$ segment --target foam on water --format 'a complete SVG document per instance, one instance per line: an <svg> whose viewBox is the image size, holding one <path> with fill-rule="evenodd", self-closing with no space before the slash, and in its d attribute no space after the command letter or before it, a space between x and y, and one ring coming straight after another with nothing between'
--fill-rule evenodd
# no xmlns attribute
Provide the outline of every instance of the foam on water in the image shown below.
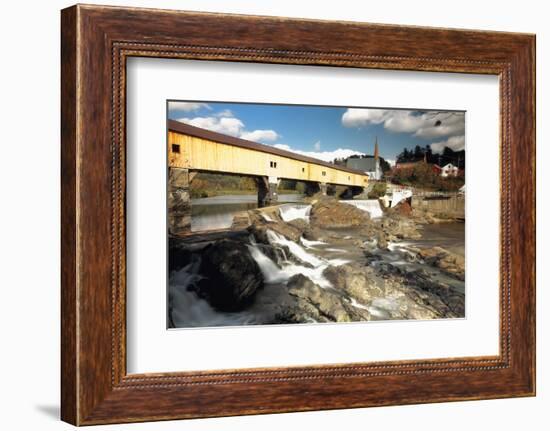
<svg viewBox="0 0 550 431"><path fill-rule="evenodd" d="M196 257L191 263L180 269L171 273L169 282L170 314L173 324L178 327L214 326L243 325L253 323L256 318L252 313L223 313L218 311L211 307L207 301L199 297L189 288L203 277L198 272L200 265L200 257Z"/></svg>
<svg viewBox="0 0 550 431"><path fill-rule="evenodd" d="M323 261L308 252L298 244L275 232L269 229L267 232L267 237L270 243L288 247L286 248L297 258L301 261L309 264L315 267L322 265Z"/></svg>
<svg viewBox="0 0 550 431"><path fill-rule="evenodd" d="M308 252L298 244L271 230L267 230L267 238L272 245L284 246L288 248L289 252L299 260L312 266L310 267L303 265L297 264L287 260L280 263L280 267L272 260L262 252L252 237L250 239L251 243L249 247L252 256L259 266L265 281L268 283L274 283L285 282L293 276L299 274L306 276L313 282L323 288L328 288L332 286L331 284L323 275L324 270L330 266L337 266L349 263L349 260L341 259L322 259Z"/></svg>
<svg viewBox="0 0 550 431"><path fill-rule="evenodd" d="M306 248L312 248L319 245L324 245L328 243L322 241L308 240L301 236L300 241Z"/></svg>
<svg viewBox="0 0 550 431"><path fill-rule="evenodd" d="M252 257L256 262L260 268L265 282L270 283L282 282L288 279L287 275L276 264L259 249L257 245L253 243L253 244L248 246L250 252Z"/></svg>

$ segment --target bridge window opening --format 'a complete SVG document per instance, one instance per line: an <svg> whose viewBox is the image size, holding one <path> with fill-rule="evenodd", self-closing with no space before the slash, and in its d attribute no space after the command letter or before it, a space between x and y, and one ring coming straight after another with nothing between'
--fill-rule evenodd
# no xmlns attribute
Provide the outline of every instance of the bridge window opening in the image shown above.
<svg viewBox="0 0 550 431"><path fill-rule="evenodd" d="M172 144L172 152L175 153L180 153L180 145L178 144Z"/></svg>
<svg viewBox="0 0 550 431"><path fill-rule="evenodd" d="M305 169L303 166L302 168L302 173L306 172L305 171Z"/></svg>
<svg viewBox="0 0 550 431"><path fill-rule="evenodd" d="M326 176L326 171L322 171L322 176Z"/></svg>
<svg viewBox="0 0 550 431"><path fill-rule="evenodd" d="M272 168L276 168L277 166L277 162L271 161L270 162L270 167Z"/></svg>

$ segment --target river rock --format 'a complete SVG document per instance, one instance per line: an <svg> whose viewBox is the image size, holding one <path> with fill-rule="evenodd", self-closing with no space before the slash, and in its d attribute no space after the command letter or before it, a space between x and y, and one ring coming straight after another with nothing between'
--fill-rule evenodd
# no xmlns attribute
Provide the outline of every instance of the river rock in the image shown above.
<svg viewBox="0 0 550 431"><path fill-rule="evenodd" d="M201 255L201 264L199 272L203 277L197 284L197 294L208 301L213 307L221 311L235 311L240 310L253 301L256 291L263 286L263 277L258 265L251 255L245 243L238 241L224 239L205 248Z"/></svg>
<svg viewBox="0 0 550 431"><path fill-rule="evenodd" d="M464 294L455 291L448 285L431 276L428 272L423 269L419 269L414 271L408 271L398 276L391 277L386 280L386 294L390 297L397 297L400 304L399 308L403 318L417 319L449 318L464 317Z"/></svg>
<svg viewBox="0 0 550 431"><path fill-rule="evenodd" d="M465 260L463 256L451 252L440 247L428 248L420 249L418 253L423 260L430 265L437 267L458 279L463 281L465 278Z"/></svg>
<svg viewBox="0 0 550 431"><path fill-rule="evenodd" d="M387 240L392 240L392 238L401 239L420 239L422 236L417 227L417 223L412 219L400 216L394 214L394 215L386 217L382 220L379 227L384 234Z"/></svg>
<svg viewBox="0 0 550 431"><path fill-rule="evenodd" d="M392 208L388 208L386 212L389 215L393 215L393 214L406 217L410 217L411 216L413 211L411 205L406 201L401 201L401 202L396 205L396 206Z"/></svg>
<svg viewBox="0 0 550 431"><path fill-rule="evenodd" d="M338 266L330 266L324 270L323 275L333 284L334 288L342 290L362 304L369 304L373 299L385 296L385 291L383 282L375 276L371 269L357 264L346 264Z"/></svg>
<svg viewBox="0 0 550 431"><path fill-rule="evenodd" d="M337 322L349 322L351 319L342 302L342 297L332 292L328 289L324 289L314 283L307 277L301 274L297 274L290 278L287 284L289 294L297 298L298 308L303 312L310 315L313 320L318 321L323 320Z"/></svg>
<svg viewBox="0 0 550 431"><path fill-rule="evenodd" d="M388 245L388 241L385 234L380 230L379 230L376 235L376 243L379 249L387 249Z"/></svg>
<svg viewBox="0 0 550 431"><path fill-rule="evenodd" d="M303 233L305 231L309 229L309 223L305 220L300 218L296 218L298 219L291 220L287 222L288 224L297 229L301 232Z"/></svg>
<svg viewBox="0 0 550 431"><path fill-rule="evenodd" d="M366 225L371 221L368 212L359 209L350 204L340 203L337 199L330 197L325 197L317 201L312 206L310 216L310 224L316 228L345 228L360 227Z"/></svg>
<svg viewBox="0 0 550 431"><path fill-rule="evenodd" d="M308 240L321 241L323 241L327 236L327 232L323 230L313 226L309 225L307 229L303 231L303 237Z"/></svg>
<svg viewBox="0 0 550 431"><path fill-rule="evenodd" d="M456 317L446 305L437 296L406 284L405 280L399 278L391 277L384 280L385 286L386 296L374 299L370 305L378 311L377 315L385 313L389 315L389 319L418 319L423 320L450 317Z"/></svg>
<svg viewBox="0 0 550 431"><path fill-rule="evenodd" d="M256 219L252 223L247 230L254 236L258 242L269 243L267 235L267 230L271 230L295 242L298 242L303 233L302 229L294 225L282 221L266 222L262 220Z"/></svg>

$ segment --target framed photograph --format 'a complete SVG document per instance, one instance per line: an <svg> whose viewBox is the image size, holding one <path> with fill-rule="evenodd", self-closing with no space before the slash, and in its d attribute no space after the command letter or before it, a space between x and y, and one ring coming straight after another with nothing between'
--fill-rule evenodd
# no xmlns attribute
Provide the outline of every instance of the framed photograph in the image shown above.
<svg viewBox="0 0 550 431"><path fill-rule="evenodd" d="M82 425L528 396L535 395L535 39L534 35L81 5L62 10L62 338L62 420Z"/></svg>

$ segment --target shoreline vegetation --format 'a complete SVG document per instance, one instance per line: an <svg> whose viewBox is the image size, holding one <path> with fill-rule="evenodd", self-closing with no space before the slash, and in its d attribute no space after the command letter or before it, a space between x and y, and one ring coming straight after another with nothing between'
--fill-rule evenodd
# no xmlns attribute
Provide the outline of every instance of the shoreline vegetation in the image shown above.
<svg viewBox="0 0 550 431"><path fill-rule="evenodd" d="M190 197L194 199L230 195L250 195L257 194L257 186L256 182L253 178L234 175L206 173L198 173L194 179L190 191ZM278 195L305 194L306 190L306 184L299 181L282 179L277 188ZM346 186L335 186L335 194L339 195L345 192Z"/></svg>
<svg viewBox="0 0 550 431"><path fill-rule="evenodd" d="M392 184L408 187L413 187L423 191L456 192L465 184L464 176L442 178L441 176L434 172L430 164L424 163L417 163L413 166L394 170L390 178ZM247 177L208 173L198 173L189 191L192 199L231 195L251 195L257 193L257 185L254 179ZM277 189L278 194L305 194L305 184L298 181L282 180ZM386 193L387 183L383 182L375 182L373 187L368 194L368 199L376 199L381 197ZM344 191L346 187L336 186L336 196Z"/></svg>
<svg viewBox="0 0 550 431"><path fill-rule="evenodd" d="M186 239L169 238L169 321L171 327L190 327L385 320L460 318L465 317L464 277L465 271L464 248L464 226L446 215L413 208L405 201L390 209L383 208L376 199L358 202L354 205L330 196L315 195L298 204L287 204L246 211L247 227L220 232L198 233ZM425 231L431 236L447 229L456 237L455 244L426 240ZM368 209L378 205L383 216L373 217L361 205Z"/></svg>
<svg viewBox="0 0 550 431"><path fill-rule="evenodd" d="M432 166L426 163L420 162L411 167L398 169L395 170L391 177L391 182L397 185L407 186L422 189L426 191L434 191L449 192L458 191L465 183L464 176L450 177L443 178L438 173L434 172Z"/></svg>

